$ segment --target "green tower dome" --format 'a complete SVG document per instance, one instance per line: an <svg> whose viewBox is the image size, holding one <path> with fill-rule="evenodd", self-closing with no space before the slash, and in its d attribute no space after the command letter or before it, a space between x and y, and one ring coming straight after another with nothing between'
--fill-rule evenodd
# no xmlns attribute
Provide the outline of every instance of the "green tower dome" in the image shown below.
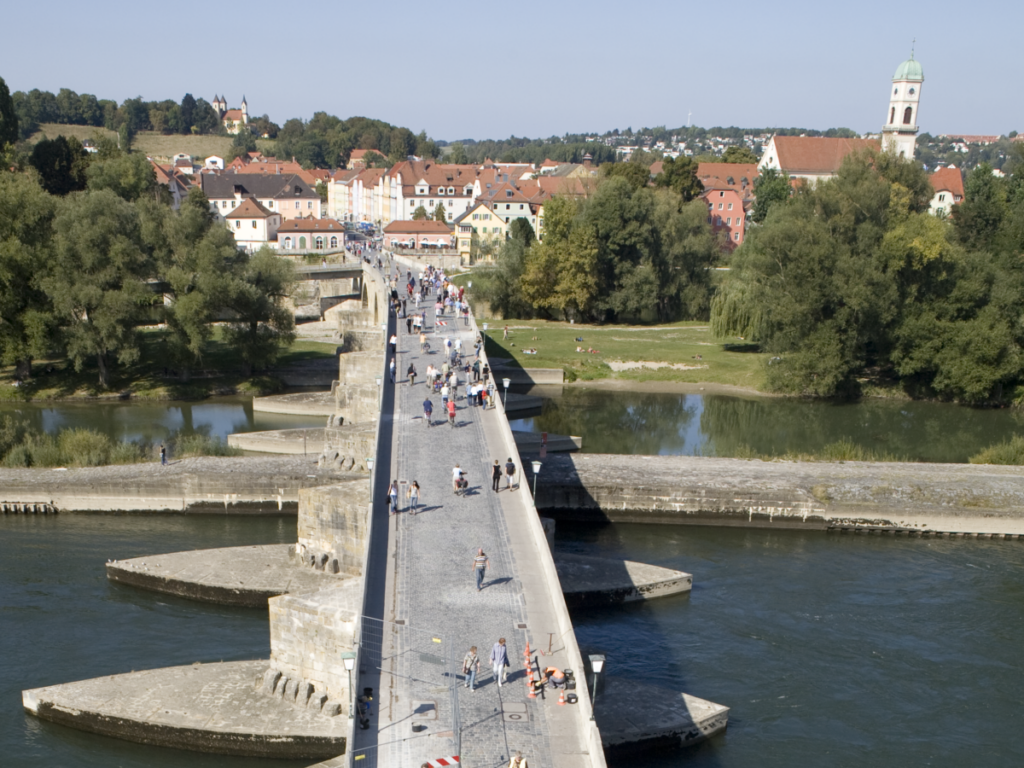
<svg viewBox="0 0 1024 768"><path fill-rule="evenodd" d="M900 64L893 77L893 81L912 81L923 82L924 78L922 65L912 57Z"/></svg>

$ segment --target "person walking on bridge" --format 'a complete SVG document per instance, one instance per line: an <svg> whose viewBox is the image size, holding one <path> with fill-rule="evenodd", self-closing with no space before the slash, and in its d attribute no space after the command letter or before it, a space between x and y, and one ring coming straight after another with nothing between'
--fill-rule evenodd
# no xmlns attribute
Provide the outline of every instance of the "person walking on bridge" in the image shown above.
<svg viewBox="0 0 1024 768"><path fill-rule="evenodd" d="M432 403L428 396L423 402L423 407L424 419L426 423L428 428L433 424L431 424L432 412Z"/></svg>
<svg viewBox="0 0 1024 768"><path fill-rule="evenodd" d="M488 566L488 559L482 548L479 548L477 554L474 559L474 569L476 580L476 587L478 592L481 591L484 577Z"/></svg>
<svg viewBox="0 0 1024 768"><path fill-rule="evenodd" d="M490 658L493 674L499 688L504 684L506 676L506 670L509 665L505 638L501 637L493 646L490 654Z"/></svg>
<svg viewBox="0 0 1024 768"><path fill-rule="evenodd" d="M495 459L492 469L492 490L495 492L499 492L499 486L502 474L502 470L500 465L499 460Z"/></svg>
<svg viewBox="0 0 1024 768"><path fill-rule="evenodd" d="M472 646L464 657L463 664L463 672L466 676L465 687L473 691L475 688L476 677L479 671L480 663L476 646Z"/></svg>

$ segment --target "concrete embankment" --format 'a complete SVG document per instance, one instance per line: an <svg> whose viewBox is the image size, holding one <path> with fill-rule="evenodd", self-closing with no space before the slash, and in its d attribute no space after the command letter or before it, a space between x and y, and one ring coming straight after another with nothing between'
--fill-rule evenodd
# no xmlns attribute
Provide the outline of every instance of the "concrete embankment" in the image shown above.
<svg viewBox="0 0 1024 768"><path fill-rule="evenodd" d="M111 581L200 601L254 607L266 607L269 597L337 586L346 575L330 573L330 568L317 570L301 563L294 544L276 544L189 551L147 556L107 563L107 575ZM641 600L690 591L692 584L691 574L643 563L556 552L553 557L567 604L574 607L603 605Z"/></svg>
<svg viewBox="0 0 1024 768"><path fill-rule="evenodd" d="M23 691L24 710L38 717L76 729L149 745L223 754L286 759L323 759L344 752L349 724L347 717L322 713L323 707L301 706L280 696L263 695L258 686L270 663L264 660L193 665L128 673Z"/></svg>
<svg viewBox="0 0 1024 768"><path fill-rule="evenodd" d="M318 468L314 459L300 456L240 457L205 457L173 461L165 466L155 463L122 465L77 469L0 469L0 503L46 504L58 512L177 512L219 514L295 514L300 489L336 483L341 474L328 468Z"/></svg>
<svg viewBox="0 0 1024 768"><path fill-rule="evenodd" d="M336 408L335 396L329 391L322 392L308 392L258 397L253 398L253 412L260 412L291 415L320 416L328 417L334 415Z"/></svg>
<svg viewBox="0 0 1024 768"><path fill-rule="evenodd" d="M538 476L538 508L551 517L571 520L881 531L1017 537L1024 535L1024 475L1018 467L956 464L756 461L675 456L671 457L582 454L548 455ZM525 460L526 482L532 483L530 461Z"/></svg>

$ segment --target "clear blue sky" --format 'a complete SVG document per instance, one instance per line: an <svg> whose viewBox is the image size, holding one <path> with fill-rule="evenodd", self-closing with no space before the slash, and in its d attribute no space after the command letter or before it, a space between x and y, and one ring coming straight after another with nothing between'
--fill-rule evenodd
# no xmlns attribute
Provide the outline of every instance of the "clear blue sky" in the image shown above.
<svg viewBox="0 0 1024 768"><path fill-rule="evenodd" d="M686 125L689 110L695 125L850 127L859 132L879 130L886 116L889 80L917 37L916 56L926 71L920 110L920 129L933 133L1024 133L1023 63L1017 45L1024 18L1024 3L1004 0L983 4L941 2L731 2L573 3L527 0L515 3L447 2L322 3L311 6L261 1L222 4L184 0L172 4L98 0L86 4L58 0L49 4L9 3L4 10L0 73L12 90L68 88L118 100L138 95L148 100L224 94L234 108L246 94L251 114L268 114L275 123L324 111L343 117L362 115L424 131L436 139L536 137L631 127Z"/></svg>

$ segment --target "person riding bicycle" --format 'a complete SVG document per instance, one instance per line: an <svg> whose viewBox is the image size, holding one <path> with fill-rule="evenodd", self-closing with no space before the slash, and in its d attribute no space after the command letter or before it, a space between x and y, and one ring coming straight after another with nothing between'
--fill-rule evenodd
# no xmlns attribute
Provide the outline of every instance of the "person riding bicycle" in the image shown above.
<svg viewBox="0 0 1024 768"><path fill-rule="evenodd" d="M432 401L428 398L423 401L423 406L424 418L426 422L428 427L431 426L432 408Z"/></svg>
<svg viewBox="0 0 1024 768"><path fill-rule="evenodd" d="M464 474L459 465L457 463L453 469L453 491L457 494L459 491L459 486Z"/></svg>

